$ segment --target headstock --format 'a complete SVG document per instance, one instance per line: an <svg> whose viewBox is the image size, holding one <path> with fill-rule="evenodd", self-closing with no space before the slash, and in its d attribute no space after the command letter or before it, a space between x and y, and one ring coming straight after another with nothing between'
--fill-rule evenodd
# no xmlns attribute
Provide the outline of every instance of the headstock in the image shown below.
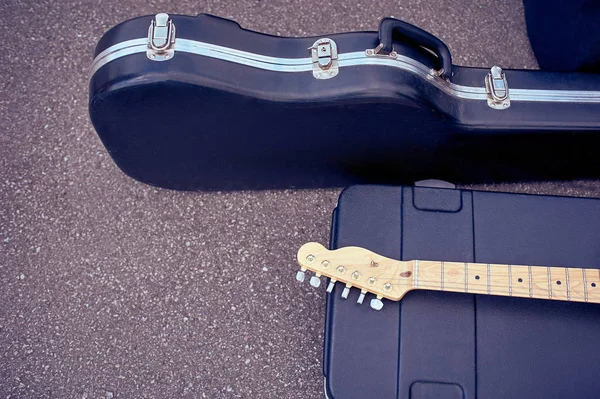
<svg viewBox="0 0 600 399"><path fill-rule="evenodd" d="M305 271L310 270L316 274L310 278L310 284L315 287L320 287L320 275L330 277L330 282L326 292L331 292L338 281L346 285L341 296L346 299L352 286L362 290L357 303L362 303L366 293L374 293L377 297L372 299L370 304L373 309L380 310L383 306L381 299L385 298L396 301L400 300L404 294L413 288L413 262L400 261L387 258L360 247L346 247L331 251L318 243L311 242L303 245L298 251L297 259L301 268L296 277L300 282L305 280Z"/></svg>

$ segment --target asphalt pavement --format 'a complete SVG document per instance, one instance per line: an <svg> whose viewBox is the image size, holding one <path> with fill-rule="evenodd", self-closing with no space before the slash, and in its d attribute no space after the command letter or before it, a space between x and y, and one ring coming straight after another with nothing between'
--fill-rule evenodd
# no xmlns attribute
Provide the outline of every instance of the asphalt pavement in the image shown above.
<svg viewBox="0 0 600 399"><path fill-rule="evenodd" d="M328 241L331 212L341 189L246 192L177 192L150 187L126 177L113 163L88 120L88 70L96 42L106 30L125 19L160 12L194 15L203 12L237 20L243 27L277 35L304 36L356 30L375 30L381 16L396 16L431 32L446 41L457 64L475 66L501 65L506 68L537 68L527 40L521 1L351 1L347 2L293 1L156 1L110 0L53 2L4 0L0 5L0 30L3 50L0 59L0 295L0 398L323 398L322 355L325 293L295 282L295 251L306 241ZM600 197L600 182L590 181L476 186L480 189Z"/></svg>

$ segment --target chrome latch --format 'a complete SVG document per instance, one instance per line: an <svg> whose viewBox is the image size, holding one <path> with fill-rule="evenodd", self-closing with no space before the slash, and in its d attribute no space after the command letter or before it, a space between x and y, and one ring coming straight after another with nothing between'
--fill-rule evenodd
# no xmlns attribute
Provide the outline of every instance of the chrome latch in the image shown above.
<svg viewBox="0 0 600 399"><path fill-rule="evenodd" d="M311 55L313 66L313 76L317 79L328 79L337 75L339 71L339 67L337 45L333 40L327 38L323 38L316 41L309 49L311 51Z"/></svg>
<svg viewBox="0 0 600 399"><path fill-rule="evenodd" d="M505 109L510 106L510 102L508 85L506 77L504 73L500 67L494 66L485 78L485 83L487 94L487 102L490 107L496 109Z"/></svg>
<svg viewBox="0 0 600 399"><path fill-rule="evenodd" d="M167 13L160 13L155 16L150 25L148 33L148 40L147 57L152 60L159 61L164 61L170 59L174 56L175 32L175 26Z"/></svg>

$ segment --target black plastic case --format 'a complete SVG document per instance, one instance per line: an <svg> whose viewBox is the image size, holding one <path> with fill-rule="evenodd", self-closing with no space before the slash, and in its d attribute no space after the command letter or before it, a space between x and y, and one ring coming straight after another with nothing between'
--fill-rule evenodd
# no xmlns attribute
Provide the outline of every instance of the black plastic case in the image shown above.
<svg viewBox="0 0 600 399"><path fill-rule="evenodd" d="M282 38L245 30L234 22L209 15L189 16L173 15L170 20L176 26L172 57L161 61L148 56L148 31L153 15L129 20L108 31L97 44L90 82L89 105L90 119L112 158L125 173L145 183L175 189L206 190L344 186L360 183L407 183L433 176L457 182L600 177L600 160L596 155L600 144L600 75L522 70L504 70L509 101L492 106L486 83L492 69L453 66L448 48L436 37L404 22L388 18L383 19L378 31L340 33L317 37ZM316 79L314 68L326 75L311 59L311 49L318 39L334 40L337 47L339 72L329 79ZM503 83L501 78L493 80L499 89ZM378 55L372 53L385 43Z"/></svg>
<svg viewBox="0 0 600 399"><path fill-rule="evenodd" d="M600 396L600 306L596 304L412 290L400 302L384 301L384 309L378 312L368 306L368 297L362 306L356 303L359 292L354 288L346 301L340 297L343 287L338 284L327 300L324 363L327 396L331 399L370 398L386 399L399 398L591 398ZM362 246L387 257L404 260L421 259L526 265L546 265L589 268L600 268L600 199L591 199L528 195L419 187L355 186L342 192L333 218L331 248Z"/></svg>

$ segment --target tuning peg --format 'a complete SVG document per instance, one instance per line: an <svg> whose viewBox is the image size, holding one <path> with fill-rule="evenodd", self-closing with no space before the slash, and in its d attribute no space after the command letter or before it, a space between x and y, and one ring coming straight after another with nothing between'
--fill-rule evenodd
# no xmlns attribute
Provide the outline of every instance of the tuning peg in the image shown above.
<svg viewBox="0 0 600 399"><path fill-rule="evenodd" d="M316 288L320 287L321 281L319 277L319 276L314 275L316 276L312 276L310 280L310 285Z"/></svg>
<svg viewBox="0 0 600 399"><path fill-rule="evenodd" d="M341 296L343 299L347 299L350 291L350 286L346 285L343 291Z"/></svg>
<svg viewBox="0 0 600 399"><path fill-rule="evenodd" d="M358 304L362 304L364 300L366 292L365 290L361 290L361 292L357 301Z"/></svg>
<svg viewBox="0 0 600 399"><path fill-rule="evenodd" d="M333 291L335 284L336 280L330 279L328 286L326 290L327 293L331 293Z"/></svg>
<svg viewBox="0 0 600 399"><path fill-rule="evenodd" d="M370 302L370 307L373 309L378 311L382 309L383 307L383 302L382 302L380 297L376 297L378 298L373 298Z"/></svg>
<svg viewBox="0 0 600 399"><path fill-rule="evenodd" d="M296 276L296 280L302 282L306 281L305 280L305 272L301 270L297 272Z"/></svg>

